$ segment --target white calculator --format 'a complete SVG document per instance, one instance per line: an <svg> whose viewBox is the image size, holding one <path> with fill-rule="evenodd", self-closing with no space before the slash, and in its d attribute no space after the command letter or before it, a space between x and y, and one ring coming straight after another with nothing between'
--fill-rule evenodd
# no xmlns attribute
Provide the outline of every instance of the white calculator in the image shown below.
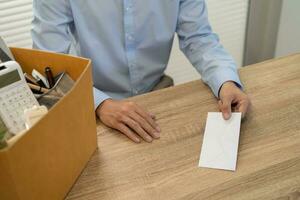
<svg viewBox="0 0 300 200"><path fill-rule="evenodd" d="M25 124L24 114L24 110L31 108L36 105L37 106L39 105L38 101L37 101L26 82L21 68L17 62L13 61L8 61L0 64L0 113L1 117L4 122L10 133L17 134L26 129Z"/></svg>

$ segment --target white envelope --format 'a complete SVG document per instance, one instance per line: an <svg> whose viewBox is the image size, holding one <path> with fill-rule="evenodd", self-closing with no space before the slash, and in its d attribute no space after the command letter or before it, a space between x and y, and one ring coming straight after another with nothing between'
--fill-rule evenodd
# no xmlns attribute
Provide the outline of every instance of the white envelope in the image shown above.
<svg viewBox="0 0 300 200"><path fill-rule="evenodd" d="M229 170L236 171L236 166L238 149L240 129L241 119L241 113L232 113L230 120L223 120L222 113L216 112L209 112L207 118L206 126L203 141L199 163L199 167L203 167L219 169Z"/></svg>

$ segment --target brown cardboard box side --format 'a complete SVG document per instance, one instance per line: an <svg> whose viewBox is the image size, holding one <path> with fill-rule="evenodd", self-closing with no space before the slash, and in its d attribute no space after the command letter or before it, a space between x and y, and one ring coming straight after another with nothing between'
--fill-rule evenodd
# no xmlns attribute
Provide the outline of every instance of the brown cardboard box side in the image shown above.
<svg viewBox="0 0 300 200"><path fill-rule="evenodd" d="M12 145L0 152L0 199L28 199L32 200L39 199L48 199L50 200L63 199L79 175L97 146L96 129L92 90L91 60L66 55L27 49L11 48L16 59L20 64L25 72L30 72L34 68L42 72L46 66L50 66L54 74L66 70L76 82L71 91L50 110L46 116L41 119L38 123L23 135Z"/></svg>

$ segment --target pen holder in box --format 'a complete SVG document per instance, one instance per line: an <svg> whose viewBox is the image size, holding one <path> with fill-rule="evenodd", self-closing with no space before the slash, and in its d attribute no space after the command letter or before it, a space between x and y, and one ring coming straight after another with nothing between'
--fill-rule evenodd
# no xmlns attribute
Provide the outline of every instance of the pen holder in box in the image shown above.
<svg viewBox="0 0 300 200"><path fill-rule="evenodd" d="M74 82L66 72L62 72L57 76L56 77L55 85L47 92L41 95L37 94L35 96L38 100L40 104L40 105L44 105L49 109L53 106L64 96L71 90L74 85Z"/></svg>
<svg viewBox="0 0 300 200"><path fill-rule="evenodd" d="M65 70L75 82L72 88L50 109L48 113L29 130L23 134L17 135L9 140L6 147L0 150L0 200L33 200L37 199L50 200L56 200L64 198L78 177L93 153L97 146L96 123L94 111L93 96L93 87L91 71L91 61L87 59L71 56L29 49L11 48L17 62L21 65L24 72L30 73L34 67L37 71L43 71L46 66L51 66L53 74L58 74Z"/></svg>

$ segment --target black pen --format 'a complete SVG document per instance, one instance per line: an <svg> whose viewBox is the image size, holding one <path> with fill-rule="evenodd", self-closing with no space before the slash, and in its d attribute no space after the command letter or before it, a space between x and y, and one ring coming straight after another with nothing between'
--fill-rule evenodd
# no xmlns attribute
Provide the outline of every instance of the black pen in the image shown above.
<svg viewBox="0 0 300 200"><path fill-rule="evenodd" d="M51 88L55 85L55 81L53 76L52 71L50 67L46 67L45 69L45 73L50 87Z"/></svg>

